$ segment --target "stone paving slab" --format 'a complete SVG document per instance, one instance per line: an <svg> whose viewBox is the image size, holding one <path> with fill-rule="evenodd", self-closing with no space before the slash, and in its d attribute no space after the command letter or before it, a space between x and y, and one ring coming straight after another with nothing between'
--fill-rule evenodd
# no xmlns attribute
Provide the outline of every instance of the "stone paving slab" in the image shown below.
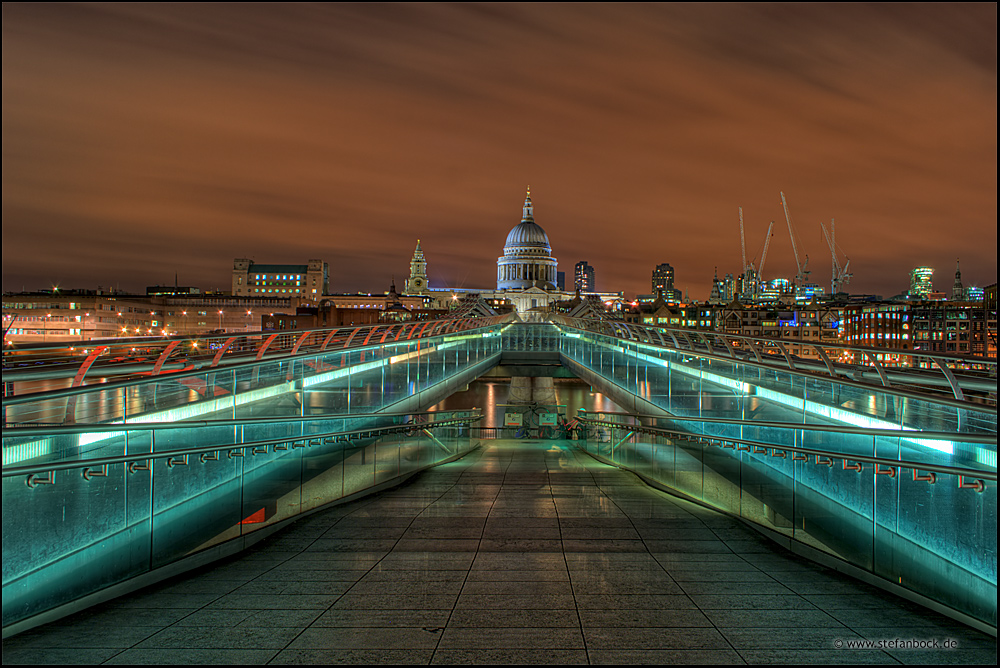
<svg viewBox="0 0 1000 668"><path fill-rule="evenodd" d="M571 664L996 663L996 640L928 610L791 555L733 519L647 487L634 476L551 442L486 441L479 451L415 477L405 485L312 515L239 555L3 641L3 663L216 664L462 664L466 663ZM835 644L895 638L955 640L955 649L846 649Z"/></svg>
<svg viewBox="0 0 1000 668"><path fill-rule="evenodd" d="M129 649L103 662L110 665L203 665L207 664L220 665L263 665L273 661L278 654L276 650L224 649L164 649L143 648L139 649Z"/></svg>

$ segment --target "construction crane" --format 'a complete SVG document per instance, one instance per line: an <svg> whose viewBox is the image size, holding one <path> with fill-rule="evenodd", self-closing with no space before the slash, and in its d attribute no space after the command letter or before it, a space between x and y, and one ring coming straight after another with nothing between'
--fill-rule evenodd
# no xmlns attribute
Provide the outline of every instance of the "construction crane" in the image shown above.
<svg viewBox="0 0 1000 668"><path fill-rule="evenodd" d="M739 207L740 231L741 243L743 278L743 295L750 297L756 297L759 293L759 289L762 273L773 228L774 221L771 221L763 244L763 250L759 269L755 266L756 254L751 262L747 262L745 239L744 221L742 207ZM747 283L751 283L748 289Z"/></svg>
<svg viewBox="0 0 1000 668"><path fill-rule="evenodd" d="M742 270L744 276L748 268L747 264L744 229L744 223L742 207L739 207L740 233L742 257Z"/></svg>
<svg viewBox="0 0 1000 668"><path fill-rule="evenodd" d="M765 239L761 258L760 267L758 271L758 280L763 280L763 270L765 263L770 241L773 229L774 221L771 221Z"/></svg>
<svg viewBox="0 0 1000 668"><path fill-rule="evenodd" d="M768 230L762 245L763 249L761 253L761 258L759 268L756 264L756 254L751 261L747 263L744 273L744 294L749 297L754 298L759 296L763 270L765 264L773 228L774 220L769 225Z"/></svg>
<svg viewBox="0 0 1000 668"><path fill-rule="evenodd" d="M836 294L840 291L841 287L849 283L852 275L849 271L850 259L845 255L846 263L842 266L837 257L837 245L835 239L835 222L832 218L829 232L824 224L820 222L821 228L831 253L831 294Z"/></svg>
<svg viewBox="0 0 1000 668"><path fill-rule="evenodd" d="M780 194L785 214L794 255L797 266L797 272L795 281L797 286L803 286L808 280L809 274L811 273L808 269L808 255L805 256L805 263L801 262L796 238L794 232L786 199L782 191Z"/></svg>

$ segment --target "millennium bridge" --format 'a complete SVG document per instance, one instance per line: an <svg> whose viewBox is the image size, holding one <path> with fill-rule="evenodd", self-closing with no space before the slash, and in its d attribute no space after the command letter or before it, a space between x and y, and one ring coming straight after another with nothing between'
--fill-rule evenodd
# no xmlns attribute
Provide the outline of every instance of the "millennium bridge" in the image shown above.
<svg viewBox="0 0 1000 668"><path fill-rule="evenodd" d="M3 354L3 626L5 662L309 662L696 662L996 662L996 361L899 350L891 367L883 351L558 317L530 322L511 316L159 339L127 339L9 348ZM509 392L478 407L448 408L448 401L484 377L510 378ZM612 401L615 409L567 409L558 388L568 377Z"/></svg>

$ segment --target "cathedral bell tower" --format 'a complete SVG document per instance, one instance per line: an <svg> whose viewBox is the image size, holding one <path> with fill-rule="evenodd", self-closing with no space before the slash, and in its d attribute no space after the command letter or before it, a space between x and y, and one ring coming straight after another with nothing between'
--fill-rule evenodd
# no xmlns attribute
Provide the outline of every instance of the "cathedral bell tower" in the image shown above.
<svg viewBox="0 0 1000 668"><path fill-rule="evenodd" d="M428 294L429 290L426 271L427 264L420 243L419 238L410 263L410 275L405 284L404 290L404 294L409 295L415 295Z"/></svg>

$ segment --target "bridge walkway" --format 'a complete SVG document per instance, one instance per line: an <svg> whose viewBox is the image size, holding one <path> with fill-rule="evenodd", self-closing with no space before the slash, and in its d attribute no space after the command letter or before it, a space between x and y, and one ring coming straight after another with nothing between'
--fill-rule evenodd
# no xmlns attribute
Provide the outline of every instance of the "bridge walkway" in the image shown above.
<svg viewBox="0 0 1000 668"><path fill-rule="evenodd" d="M238 556L3 641L3 663L467 663L996 663L996 639L820 566L803 561L731 518L648 487L632 474L600 463L566 443L496 440L454 462L421 473L402 486L309 516ZM836 643L866 640L956 641L956 649L837 649Z"/></svg>

